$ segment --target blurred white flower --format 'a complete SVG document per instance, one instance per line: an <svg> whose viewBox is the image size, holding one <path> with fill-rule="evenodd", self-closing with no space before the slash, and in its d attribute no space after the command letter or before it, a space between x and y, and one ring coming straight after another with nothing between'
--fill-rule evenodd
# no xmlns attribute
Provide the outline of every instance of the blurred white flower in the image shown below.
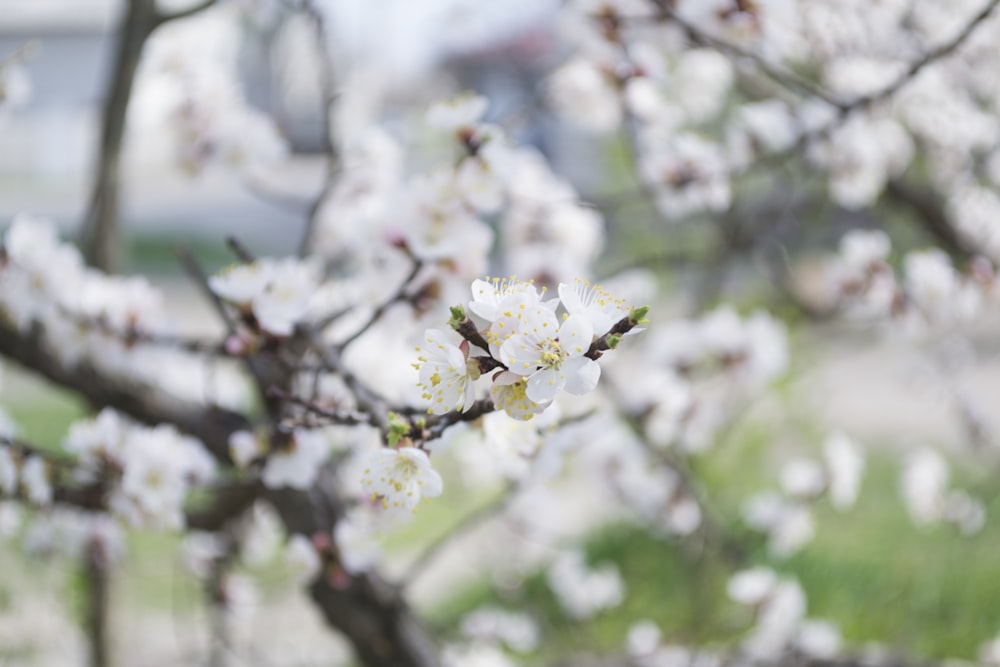
<svg viewBox="0 0 1000 667"><path fill-rule="evenodd" d="M32 455L25 460L21 468L21 481L30 502L35 505L44 506L52 502L53 491L46 463L41 457Z"/></svg>
<svg viewBox="0 0 1000 667"><path fill-rule="evenodd" d="M934 449L923 448L908 456L903 469L901 490L905 504L913 520L919 524L931 523L941 518L949 475L949 470L946 462Z"/></svg>
<svg viewBox="0 0 1000 667"><path fill-rule="evenodd" d="M732 576L727 585L727 592L730 598L741 604L755 606L760 604L770 597L778 581L777 575L770 568L758 567L738 572Z"/></svg>
<svg viewBox="0 0 1000 667"><path fill-rule="evenodd" d="M361 479L362 489L373 497L379 499L383 508L390 511L414 511L422 498L439 497L444 487L440 476L431 466L428 456L424 451L411 447L404 447L400 449L381 448L372 454Z"/></svg>
<svg viewBox="0 0 1000 667"><path fill-rule="evenodd" d="M556 70L551 77L549 87L549 97L555 110L572 122L585 129L598 133L607 133L613 131L620 125L623 116L622 105L613 74L594 61L584 58L575 58Z"/></svg>
<svg viewBox="0 0 1000 667"><path fill-rule="evenodd" d="M602 611L618 606L624 598L625 592L624 582L616 566L608 563L592 568L585 563L583 552L572 551L561 554L548 569L547 578L549 586L555 594L567 614L576 619L587 619Z"/></svg>
<svg viewBox="0 0 1000 667"><path fill-rule="evenodd" d="M320 570L321 560L309 538L300 534L296 534L289 539L285 549L284 562L295 574L297 579L302 582L308 582L314 579Z"/></svg>
<svg viewBox="0 0 1000 667"><path fill-rule="evenodd" d="M262 473L262 482L270 488L290 487L302 490L308 489L313 483L318 475L320 467L330 454L330 442L322 429L296 429L284 446L270 453Z"/></svg>
<svg viewBox="0 0 1000 667"><path fill-rule="evenodd" d="M844 434L837 433L829 435L824 444L823 453L829 480L829 489L830 501L834 508L842 510L853 506L858 496L865 465L865 460L861 448Z"/></svg>
<svg viewBox="0 0 1000 667"><path fill-rule="evenodd" d="M489 105L487 98L473 93L464 93L445 101L434 103L427 112L426 116L428 124L435 128L453 132L473 127L481 120Z"/></svg>

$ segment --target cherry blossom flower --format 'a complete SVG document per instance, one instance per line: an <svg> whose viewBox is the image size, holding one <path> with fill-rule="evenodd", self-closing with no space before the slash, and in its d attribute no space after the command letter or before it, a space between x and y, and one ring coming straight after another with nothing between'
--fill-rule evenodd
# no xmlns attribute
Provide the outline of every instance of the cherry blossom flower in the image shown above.
<svg viewBox="0 0 1000 667"><path fill-rule="evenodd" d="M18 470L11 453L10 449L4 446L0 445L0 490L4 495L11 496L16 492L18 481Z"/></svg>
<svg viewBox="0 0 1000 667"><path fill-rule="evenodd" d="M439 474L432 468L427 454L421 450L411 447L404 447L397 450L385 448L378 450L370 459L361 480L362 488L374 498L380 499L383 509L390 511L415 510L421 499L439 496L443 489L443 483Z"/></svg>
<svg viewBox="0 0 1000 667"><path fill-rule="evenodd" d="M286 446L270 453L262 474L262 482L270 488L289 487L302 490L310 488L317 476L321 465L330 454L330 443L323 430L295 429Z"/></svg>
<svg viewBox="0 0 1000 667"><path fill-rule="evenodd" d="M284 561L295 574L297 579L302 582L309 582L318 574L321 566L321 560L309 538L298 533L290 538L285 548Z"/></svg>
<svg viewBox="0 0 1000 667"><path fill-rule="evenodd" d="M30 502L41 506L47 505L52 502L53 491L45 460L38 456L29 456L24 462L21 468L21 481Z"/></svg>
<svg viewBox="0 0 1000 667"><path fill-rule="evenodd" d="M495 375L490 389L491 399L496 407L515 419L523 421L529 420L544 411L550 403L549 401L541 402L532 401L527 395L527 378L511 372L505 371Z"/></svg>
<svg viewBox="0 0 1000 667"><path fill-rule="evenodd" d="M575 619L588 619L603 610L612 608L620 604L624 598L625 593L624 582L617 567L609 563L594 567L587 566L583 553L579 551L571 551L560 555L547 571L547 582L566 612Z"/></svg>
<svg viewBox="0 0 1000 667"><path fill-rule="evenodd" d="M763 567L757 567L738 572L731 577L727 585L727 592L730 598L741 604L755 606L760 604L770 596L779 580L773 570Z"/></svg>
<svg viewBox="0 0 1000 667"><path fill-rule="evenodd" d="M290 335L296 323L302 320L308 311L313 297L317 290L318 282L312 268L295 260L281 261L276 265L266 288L255 297L253 303L253 312L261 328L274 335L283 336Z"/></svg>
<svg viewBox="0 0 1000 667"><path fill-rule="evenodd" d="M612 74L593 61L583 58L576 58L564 65L553 74L550 83L550 98L555 109L566 116L570 121L578 124L585 129L598 133L611 132L620 125L623 115L622 107Z"/></svg>
<svg viewBox="0 0 1000 667"><path fill-rule="evenodd" d="M472 282L472 293L473 299L468 305L470 311L488 322L492 323L504 316L511 317L508 313L522 311L541 302L542 295L532 283L517 280L513 277L509 278L489 278L485 280L477 279Z"/></svg>
<svg viewBox="0 0 1000 667"><path fill-rule="evenodd" d="M337 547L340 565L349 573L356 574L369 570L378 563L381 551L376 539L375 531L376 527L370 513L363 508L357 508L338 521L333 534L333 538Z"/></svg>
<svg viewBox="0 0 1000 667"><path fill-rule="evenodd" d="M422 391L421 398L427 402L429 414L443 414L455 410L468 411L476 399L474 383L478 376L478 368L475 361L468 362L468 343L464 341L461 347L452 343L444 332L429 328L424 335L425 346L417 346L418 363L414 364L418 371L420 379L418 386Z"/></svg>
<svg viewBox="0 0 1000 667"><path fill-rule="evenodd" d="M557 392L563 389L574 395L586 394L595 388L600 375L600 367L595 361L583 356L588 350L593 338L593 327L583 315L569 315L560 327L554 313L546 307L538 307L526 311L521 329L503 343L500 354L503 361L513 373L527 377L526 397L539 404L553 400Z"/></svg>
<svg viewBox="0 0 1000 667"><path fill-rule="evenodd" d="M459 131L463 129L472 127L481 120L490 104L485 97L471 93L464 93L446 101L436 103L431 106L426 115L428 124L436 128L448 131Z"/></svg>
<svg viewBox="0 0 1000 667"><path fill-rule="evenodd" d="M834 508L842 510L853 506L857 498L865 465L864 457L859 447L848 437L837 432L828 437L825 442L823 452L828 474L828 480L830 501Z"/></svg>
<svg viewBox="0 0 1000 667"><path fill-rule="evenodd" d="M571 284L559 283L558 292L562 304L570 315L581 315L588 320L594 334L601 335L608 332L615 323L628 315L630 309L625 299L614 297L600 285L592 285L589 281L578 279Z"/></svg>

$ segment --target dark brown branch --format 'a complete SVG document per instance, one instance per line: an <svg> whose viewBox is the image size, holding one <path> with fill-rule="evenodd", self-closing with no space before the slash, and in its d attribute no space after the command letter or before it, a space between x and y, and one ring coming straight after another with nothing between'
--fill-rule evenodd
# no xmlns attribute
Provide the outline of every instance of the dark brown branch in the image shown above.
<svg viewBox="0 0 1000 667"><path fill-rule="evenodd" d="M911 210L915 215L917 221L930 236L954 258L967 260L977 254L975 247L960 235L949 217L941 198L930 189L917 187L900 178L892 178L888 182L884 191L886 197L891 202Z"/></svg>
<svg viewBox="0 0 1000 667"><path fill-rule="evenodd" d="M340 175L342 158L338 141L334 131L334 114L340 95L336 86L336 75L331 58L329 46L329 34L322 11L310 0L303 0L301 7L312 24L319 63L319 80L318 85L321 92L321 129L323 146L326 156L326 169L322 189L310 208L299 247L299 255L304 256L309 254L314 238L317 225L323 206L333 193Z"/></svg>
<svg viewBox="0 0 1000 667"><path fill-rule="evenodd" d="M211 491L214 495L210 502L206 505L188 510L185 516L185 524L188 529L210 532L215 532L223 529L227 524L241 515L252 506L255 500L263 494L263 487L259 481L251 479L228 483Z"/></svg>
<svg viewBox="0 0 1000 667"><path fill-rule="evenodd" d="M111 648L111 575L109 571L110 564L105 546L100 540L92 539L85 550L83 568L84 592L86 600L85 623L89 652L88 661L89 667L109 667L114 664Z"/></svg>
<svg viewBox="0 0 1000 667"><path fill-rule="evenodd" d="M27 334L22 334L6 322L0 321L0 354L14 361L60 386L74 391L96 409L112 407L141 422L151 425L173 423L177 428L202 440L215 457L223 461L229 461L228 444L229 436L236 431L250 429L250 423L243 415L219 407L207 406L175 397L147 384L106 375L89 364L81 364L73 368L65 366L43 346L44 333L40 325L35 325Z"/></svg>
<svg viewBox="0 0 1000 667"><path fill-rule="evenodd" d="M94 179L87 211L80 233L81 247L89 264L106 271L115 271L121 267L123 236L120 221L120 163L128 107L136 72L142 55L143 47L157 25L156 0L130 0L127 4L124 20L120 30L109 90L105 98L101 122L101 133Z"/></svg>
<svg viewBox="0 0 1000 667"><path fill-rule="evenodd" d="M172 12L168 12L156 11L155 28L169 22L189 17L208 9L215 5L218 0L202 0L190 7Z"/></svg>
<svg viewBox="0 0 1000 667"><path fill-rule="evenodd" d="M215 4L215 0L204 0L186 9L171 13L163 13L158 10L156 0L128 0L119 35L109 86L104 102L101 119L101 132L94 178L86 214L80 230L80 243L85 256L91 265L110 272L121 268L123 253L123 232L120 219L121 182L120 166L128 107L136 74L145 44L154 31L164 23L196 14Z"/></svg>

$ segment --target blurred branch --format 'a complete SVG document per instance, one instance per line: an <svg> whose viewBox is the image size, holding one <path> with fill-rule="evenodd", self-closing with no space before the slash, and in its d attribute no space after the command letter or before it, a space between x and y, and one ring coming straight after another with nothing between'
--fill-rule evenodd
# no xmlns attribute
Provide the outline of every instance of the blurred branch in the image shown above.
<svg viewBox="0 0 1000 667"><path fill-rule="evenodd" d="M679 15L675 9L672 0L652 0L661 18L668 19L683 29L689 39L698 45L712 48L726 55L751 61L757 69L776 82L785 87L822 100L842 110L848 104L836 99L831 92L794 72L769 61L758 54L732 43L715 37L705 32Z"/></svg>
<svg viewBox="0 0 1000 667"><path fill-rule="evenodd" d="M424 264L420 258L413 258L413 265L411 270L395 292L387 299L378 305L372 313L368 320L344 340L336 346L342 351L366 332L383 317L388 308L395 304L409 300L406 291L416 278Z"/></svg>
<svg viewBox="0 0 1000 667"><path fill-rule="evenodd" d="M157 11L154 28L169 22L189 17L208 9L216 4L217 0L202 0L187 8L171 12L165 12Z"/></svg>
<svg viewBox="0 0 1000 667"><path fill-rule="evenodd" d="M850 106L855 107L870 106L877 102L890 98L927 66L950 55L960 47L971 35L993 12L1000 4L1000 0L989 0L966 24L953 38L936 48L929 51L922 57L914 61L894 82L877 92L857 98Z"/></svg>
<svg viewBox="0 0 1000 667"><path fill-rule="evenodd" d="M230 524L220 531L219 537L223 542L222 553L212 559L208 576L204 583L206 596L209 607L210 642L208 660L209 667L225 667L228 663L227 656L231 648L228 613L232 602L231 592L227 590L227 580L229 572L234 565L239 553L238 537L235 533L234 527Z"/></svg>
<svg viewBox="0 0 1000 667"><path fill-rule="evenodd" d="M123 257L123 232L120 219L121 177L121 159L128 107L136 74L145 44L154 31L163 24L173 20L190 16L213 5L216 0L206 0L181 11L164 14L158 10L156 0L129 0L120 30L109 86L105 96L101 119L101 129L95 173L86 213L80 231L80 245L89 264L104 271L113 272L120 269Z"/></svg>
<svg viewBox="0 0 1000 667"><path fill-rule="evenodd" d="M124 20L120 29L109 89L106 95L101 120L101 131L95 177L87 210L80 233L80 243L86 259L93 266L109 273L121 268L123 235L120 222L120 165L127 111L135 77L145 43L157 25L158 19L155 0L130 0L127 4Z"/></svg>
<svg viewBox="0 0 1000 667"><path fill-rule="evenodd" d="M977 254L976 249L959 234L945 209L944 202L934 191L928 188L915 186L900 178L893 178L888 181L884 191L885 195L890 202L909 209L916 215L916 220L928 234L950 254L957 259L967 260Z"/></svg>
<svg viewBox="0 0 1000 667"><path fill-rule="evenodd" d="M113 663L111 647L111 625L110 621L111 605L111 579L108 560L103 544L98 540L92 538L83 555L83 568L84 594L86 599L85 626L89 651L89 667L110 667Z"/></svg>
<svg viewBox="0 0 1000 667"><path fill-rule="evenodd" d="M322 98L321 110L322 114L321 123L322 140L326 157L326 170L322 190L310 208L299 248L299 255L304 256L308 254L314 239L315 231L323 207L335 188L340 174L342 157L335 131L335 111L340 95L336 87L336 76L329 47L329 35L322 11L313 0L302 0L301 8L310 20L314 33L319 61L320 76L319 87Z"/></svg>
<svg viewBox="0 0 1000 667"><path fill-rule="evenodd" d="M0 320L0 354L62 387L74 391L95 408L112 407L141 422L151 425L171 423L181 430L202 440L218 460L229 461L228 444L229 436L237 430L250 430L249 420L241 414L215 406L208 406L178 398L150 385L107 374L86 363L71 367L64 364L45 347L45 335L41 325L37 324L23 334L6 322Z"/></svg>

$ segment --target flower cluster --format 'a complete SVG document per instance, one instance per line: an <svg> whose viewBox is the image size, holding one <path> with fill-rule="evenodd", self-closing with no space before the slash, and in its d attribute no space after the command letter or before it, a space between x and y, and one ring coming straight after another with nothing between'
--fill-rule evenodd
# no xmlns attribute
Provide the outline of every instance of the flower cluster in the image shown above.
<svg viewBox="0 0 1000 667"><path fill-rule="evenodd" d="M811 505L823 497L828 497L832 506L839 511L844 511L853 506L857 498L865 465L864 455L858 444L840 433L829 435L824 444L822 462L806 457L792 458L783 465L780 475L781 492L767 492L751 496L744 505L744 518L749 526L766 534L770 551L775 557L783 558L792 555L814 537L814 521Z"/></svg>
<svg viewBox="0 0 1000 667"><path fill-rule="evenodd" d="M920 336L943 331L973 320L983 313L985 305L1000 296L1000 286L994 266L984 258L974 258L964 272L960 271L945 253L936 249L911 252L904 259L901 275L896 274L889 262L891 248L888 236L881 230L849 232L841 241L839 254L831 263L829 280L834 304L854 318L882 320L895 325L907 335Z"/></svg>
<svg viewBox="0 0 1000 667"><path fill-rule="evenodd" d="M64 442L65 449L77 455L81 474L84 478L110 474L114 480L111 489L109 503L111 512L135 526L179 529L184 523L183 504L190 487L211 481L216 475L215 462L199 441L178 432L175 428L165 425L150 428L131 424L109 409L105 409L95 419L74 422Z"/></svg>
<svg viewBox="0 0 1000 667"><path fill-rule="evenodd" d="M249 263L232 266L209 279L209 286L222 299L237 308L252 327L269 335L282 337L291 335L296 324L305 319L319 287L320 277L317 265L290 258L278 260L263 258Z"/></svg>
<svg viewBox="0 0 1000 667"><path fill-rule="evenodd" d="M602 370L596 361L604 351L616 347L622 336L634 331L643 319L648 308L630 309L623 300L613 297L600 286L581 281L571 284L561 283L558 288L559 299L545 299L545 292L532 284L512 279L474 280L468 309L475 319L470 318L463 307L453 308L451 325L464 339L459 343L451 342L446 332L431 329L424 333L424 345L417 348L420 395L431 414L442 414L456 410L469 411L475 400L475 382L488 373L491 399L495 407L517 419L528 420L549 406L562 390L574 395L587 394L596 388ZM481 354L471 357L472 348L478 348Z"/></svg>
<svg viewBox="0 0 1000 667"><path fill-rule="evenodd" d="M138 71L133 118L146 132L137 133L144 158L166 147L174 164L188 174L197 175L213 167L225 166L245 169L278 161L287 155L288 147L271 117L257 109L245 97L241 83L235 72L239 43L237 24L221 14L204 21L175 24L155 33L149 41L149 58L144 58ZM166 140L168 146L157 145Z"/></svg>
<svg viewBox="0 0 1000 667"><path fill-rule="evenodd" d="M752 609L755 617L755 626L743 644L748 655L758 659L773 659L791 649L817 659L828 659L837 654L841 646L840 630L828 622L806 618L806 598L801 586L795 579L779 577L773 570L760 567L737 572L729 581L727 591L731 599Z"/></svg>
<svg viewBox="0 0 1000 667"><path fill-rule="evenodd" d="M200 402L209 399L228 406L240 404L245 400L245 384L232 370L212 363L204 355L190 351L178 343L176 326L165 313L163 295L143 277L111 276L86 266L78 248L60 240L53 224L47 220L21 215L16 217L5 232L0 274L0 320L24 333L37 326L41 342L59 362L70 369L85 363L118 379L153 384L176 395ZM213 382L205 381L210 374Z"/></svg>

